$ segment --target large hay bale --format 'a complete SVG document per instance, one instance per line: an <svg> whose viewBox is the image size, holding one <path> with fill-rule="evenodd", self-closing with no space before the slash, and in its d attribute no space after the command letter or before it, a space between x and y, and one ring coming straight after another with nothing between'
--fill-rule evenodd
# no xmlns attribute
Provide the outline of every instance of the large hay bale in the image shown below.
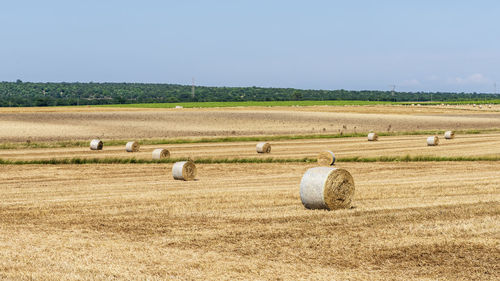
<svg viewBox="0 0 500 281"><path fill-rule="evenodd" d="M265 142L261 142L256 145L256 149L257 153L270 153L271 151L271 145L269 143Z"/></svg>
<svg viewBox="0 0 500 281"><path fill-rule="evenodd" d="M173 177L177 180L181 180L190 181L195 179L197 171L194 162L190 161L180 161L182 162L177 162L173 165L172 170Z"/></svg>
<svg viewBox="0 0 500 281"><path fill-rule="evenodd" d="M336 159L334 153L331 151L323 151L319 153L317 159L319 165L322 166L329 166L334 165Z"/></svg>
<svg viewBox="0 0 500 281"><path fill-rule="evenodd" d="M140 144L138 142L134 141L130 142L127 142L126 147L126 151L129 152L138 152L140 148Z"/></svg>
<svg viewBox="0 0 500 281"><path fill-rule="evenodd" d="M101 140L97 139L93 139L90 143L90 149L93 150L102 150L103 148L103 142Z"/></svg>
<svg viewBox="0 0 500 281"><path fill-rule="evenodd" d="M159 148L161 149L157 149L153 150L152 155L152 159L157 160L168 158L170 157L170 152L166 149Z"/></svg>
<svg viewBox="0 0 500 281"><path fill-rule="evenodd" d="M372 132L373 133L369 133L368 136L368 141L377 141L378 139L378 135L376 133Z"/></svg>
<svg viewBox="0 0 500 281"><path fill-rule="evenodd" d="M454 131L446 131L444 135L445 139L454 139L455 135Z"/></svg>
<svg viewBox="0 0 500 281"><path fill-rule="evenodd" d="M430 146L437 146L439 144L439 140L438 136L431 136L427 138L427 145Z"/></svg>
<svg viewBox="0 0 500 281"><path fill-rule="evenodd" d="M302 178L300 185L300 195L302 203L307 209L323 209L332 210L345 208L349 208L355 191L354 182L353 178L347 170L330 167L316 167L308 169Z"/></svg>

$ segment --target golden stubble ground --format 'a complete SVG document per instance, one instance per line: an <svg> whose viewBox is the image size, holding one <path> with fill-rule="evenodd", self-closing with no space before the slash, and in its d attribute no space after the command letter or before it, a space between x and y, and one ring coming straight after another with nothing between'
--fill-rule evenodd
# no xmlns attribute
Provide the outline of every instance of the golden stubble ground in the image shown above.
<svg viewBox="0 0 500 281"><path fill-rule="evenodd" d="M0 110L0 141L24 141L85 140L98 137L105 139L147 138L255 135L340 133L367 132L371 130L378 131L448 130L500 128L500 111L493 110L485 111L432 107L374 106L313 106L311 107L276 107L167 109L74 108L44 108L4 109Z"/></svg>
<svg viewBox="0 0 500 281"><path fill-rule="evenodd" d="M171 176L171 164L125 165L0 166L0 279L73 280L131 279L150 280L179 279L213 279L291 280L304 279L327 280L390 280L427 279L498 280L500 249L500 178L498 162L442 162L438 163L349 163L338 165L352 172L356 183L356 194L352 209L329 212L303 209L299 195L299 184L302 174L315 164L230 164L198 165L199 173L198 180L192 182L174 181Z"/></svg>
<svg viewBox="0 0 500 281"><path fill-rule="evenodd" d="M226 164L198 165L198 180L191 182L173 181L171 174L172 164L94 165L0 165L0 280L244 280L406 280L411 279L500 280L500 161L487 162L337 163L353 174L356 186L354 208L332 212L304 209L299 198L299 181L304 172L316 164ZM483 129L500 128L498 107L480 110L471 106L449 107L406 107L400 106L318 107L187 109L139 109L57 108L0 109L0 141L53 140L89 139L95 137L130 139L202 136L331 133L376 130L406 131L444 129ZM499 133L457 136L456 140L442 141L438 147L426 147L425 136L381 137L379 142L369 142L364 138L273 141L271 155L256 155L254 142L188 144L143 146L139 153L126 153L123 146L105 147L103 151L91 151L87 148L36 149L0 150L0 158L19 160L83 157L133 157L150 159L153 148L167 147L174 157L214 158L257 157L295 158L315 157L320 150L333 150L338 158L356 156L367 157L408 155L459 156L500 156Z"/></svg>
<svg viewBox="0 0 500 281"><path fill-rule="evenodd" d="M414 156L470 157L493 156L500 156L500 133L493 133L489 134L467 135L458 134L454 140L446 140L440 135L440 145L431 147L426 144L427 135L399 136L388 136L380 137L379 141L369 142L366 137L294 140L274 141L270 142L272 146L271 154L256 154L256 142L199 143L191 144L142 145L139 152L129 153L125 151L125 145L119 146L107 146L105 141L103 151L91 151L88 147L35 149L8 149L0 150L0 158L12 160L31 160L73 158L127 158L134 157L138 159L151 159L153 150L157 148L165 148L169 150L172 158L185 158L189 157L193 159L208 158L298 158L308 157L314 158L323 150L332 150L338 158L347 157L356 157L403 156L409 155Z"/></svg>

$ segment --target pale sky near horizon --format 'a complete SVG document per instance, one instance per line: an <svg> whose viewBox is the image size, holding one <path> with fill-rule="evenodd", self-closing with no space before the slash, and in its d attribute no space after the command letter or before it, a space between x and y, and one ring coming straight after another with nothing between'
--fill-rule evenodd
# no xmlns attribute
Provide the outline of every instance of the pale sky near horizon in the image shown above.
<svg viewBox="0 0 500 281"><path fill-rule="evenodd" d="M414 91L493 92L495 82L500 93L500 1L428 1L291 1L146 1L61 1L3 1L0 5L0 81L67 82L141 82L190 84L194 76L196 85L283 87L310 89L388 90L393 83L398 91Z"/></svg>

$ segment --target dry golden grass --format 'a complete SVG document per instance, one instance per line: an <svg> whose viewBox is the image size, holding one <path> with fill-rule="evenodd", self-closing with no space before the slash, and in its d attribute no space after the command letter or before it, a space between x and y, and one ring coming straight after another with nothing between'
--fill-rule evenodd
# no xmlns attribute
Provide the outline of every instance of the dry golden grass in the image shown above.
<svg viewBox="0 0 500 281"><path fill-rule="evenodd" d="M323 280L388 280L429 279L498 280L500 273L499 259L500 253L500 185L499 164L495 162L448 163L352 163L339 165L352 173L357 184L353 209L327 212L304 209L299 199L299 181L305 170L315 164L239 164L199 165L199 181L181 182L172 179L170 173L171 165L130 165L0 166L0 279L17 280L93 280L114 279L127 280L202 279L233 280L237 279L286 280L308 279Z"/></svg>
<svg viewBox="0 0 500 281"><path fill-rule="evenodd" d="M163 280L167 279L200 280L389 280L428 279L500 280L500 161L486 162L350 163L339 162L337 166L348 170L354 177L356 191L353 209L328 212L307 210L302 206L299 195L299 183L304 171L317 164L232 164L198 165L198 181L175 181L171 174L172 164L114 165L0 165L0 280ZM125 139L160 138L181 136L254 135L323 133L374 131L395 131L500 128L500 116L496 107L488 111L471 108L382 106L189 109L41 108L19 109L0 109L0 141L91 139L97 137ZM230 158L268 157L285 158L315 157L321 150L332 150L338 158L412 155L455 156L500 156L500 133L475 135L458 135L455 140L443 140L438 147L426 147L426 136L381 137L378 142L369 142L364 138L273 141L271 155L257 155L254 142L184 144L143 146L133 157L150 159L153 148L164 147L170 149L171 157ZM122 146L110 147L105 145L103 151L91 151L86 148L0 150L0 158L18 160L84 157L132 157Z"/></svg>
<svg viewBox="0 0 500 281"><path fill-rule="evenodd" d="M99 137L106 139L130 139L205 136L261 135L305 134L324 133L332 134L342 132L346 133L376 131L445 130L500 128L500 112L487 112L468 110L441 109L432 107L415 109L410 107L394 106L360 106L354 107L325 106L317 107L226 108L188 109L179 110L167 109L62 108L0 109L0 141L25 141L29 139L35 141L74 140L85 140Z"/></svg>
<svg viewBox="0 0 500 281"><path fill-rule="evenodd" d="M445 140L443 136L438 147L428 147L426 141L427 135L382 137L376 142L368 142L366 138L347 138L275 141L271 142L272 150L270 154L260 155L255 152L255 142L208 143L160 145L141 145L141 150L132 155L124 151L123 146L116 146L112 147L104 145L104 151L92 151L88 148L68 148L0 150L0 159L23 160L35 160L57 158L74 158L135 157L139 159L150 159L152 151L160 146L168 148L173 158L254 158L270 157L279 158L291 158L316 157L322 150L331 150L340 159L344 157L354 157L403 156L407 155L416 156L500 156L500 132L491 134L471 135L459 135L453 140Z"/></svg>

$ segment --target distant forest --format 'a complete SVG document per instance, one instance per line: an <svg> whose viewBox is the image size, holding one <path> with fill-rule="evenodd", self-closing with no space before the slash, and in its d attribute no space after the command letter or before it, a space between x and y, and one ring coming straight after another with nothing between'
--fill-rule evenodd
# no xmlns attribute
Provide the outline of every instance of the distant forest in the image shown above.
<svg viewBox="0 0 500 281"><path fill-rule="evenodd" d="M308 90L285 88L237 87L209 87L197 86L193 97L191 86L170 84L118 83L41 83L23 82L19 80L15 82L0 82L0 107L39 106L95 105L104 104L153 103L198 102L249 101L278 101L301 100L352 100L375 101L396 101L400 102L409 101L450 101L473 100L485 100L500 99L500 94L456 93L436 92L432 93L424 92L406 92L374 91L366 90L362 91L338 90Z"/></svg>

